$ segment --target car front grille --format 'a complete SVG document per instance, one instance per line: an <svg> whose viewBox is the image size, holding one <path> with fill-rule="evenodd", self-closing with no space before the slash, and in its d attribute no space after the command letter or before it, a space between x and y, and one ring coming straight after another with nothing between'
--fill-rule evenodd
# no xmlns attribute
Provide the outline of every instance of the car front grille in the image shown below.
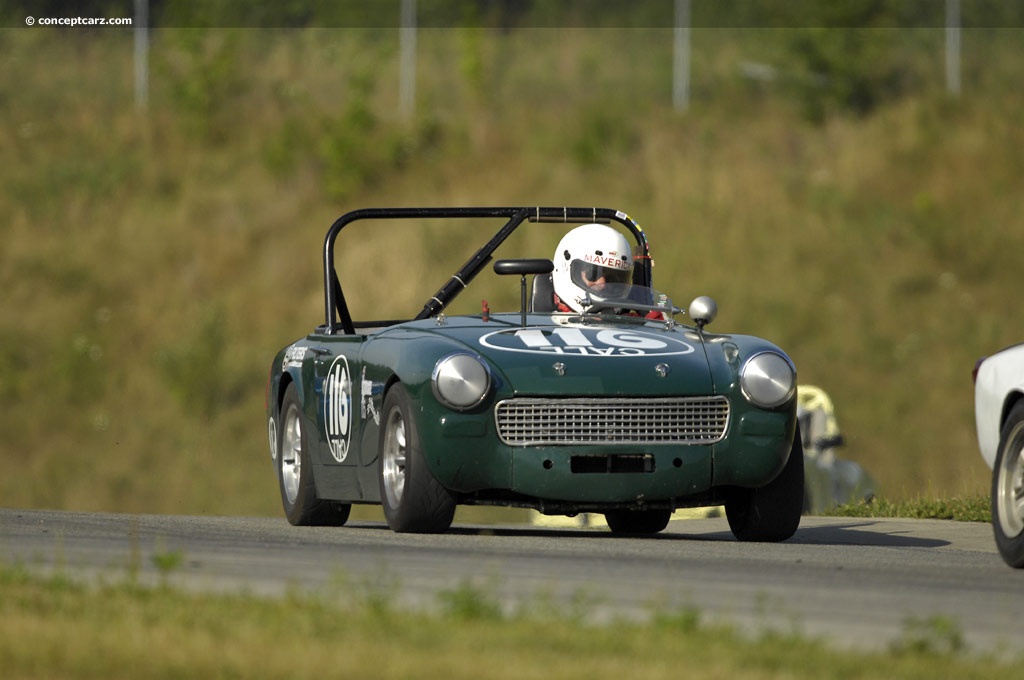
<svg viewBox="0 0 1024 680"><path fill-rule="evenodd" d="M730 405L726 397L641 398L517 398L501 401L494 407L498 434L502 442L514 446L589 444L712 444L724 438L729 421Z"/></svg>

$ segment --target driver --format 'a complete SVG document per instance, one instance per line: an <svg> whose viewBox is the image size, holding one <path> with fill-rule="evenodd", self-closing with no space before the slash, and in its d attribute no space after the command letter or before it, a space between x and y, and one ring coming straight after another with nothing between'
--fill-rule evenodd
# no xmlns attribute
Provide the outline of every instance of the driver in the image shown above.
<svg viewBox="0 0 1024 680"><path fill-rule="evenodd" d="M632 280L633 261L630 245L622 234L609 226L598 224L585 224L569 231L560 241L553 257L554 269L552 275L555 308L561 312L583 312L583 301L589 291L598 294L609 284L623 284L616 293L627 294Z"/></svg>

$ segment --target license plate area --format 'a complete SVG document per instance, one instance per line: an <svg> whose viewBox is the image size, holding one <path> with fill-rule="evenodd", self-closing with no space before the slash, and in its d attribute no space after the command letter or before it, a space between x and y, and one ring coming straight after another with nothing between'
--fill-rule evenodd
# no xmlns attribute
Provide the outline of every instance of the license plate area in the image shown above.
<svg viewBox="0 0 1024 680"><path fill-rule="evenodd" d="M575 474L609 474L632 473L655 473L655 459L652 454L635 454L581 455L572 455L570 462L570 471Z"/></svg>

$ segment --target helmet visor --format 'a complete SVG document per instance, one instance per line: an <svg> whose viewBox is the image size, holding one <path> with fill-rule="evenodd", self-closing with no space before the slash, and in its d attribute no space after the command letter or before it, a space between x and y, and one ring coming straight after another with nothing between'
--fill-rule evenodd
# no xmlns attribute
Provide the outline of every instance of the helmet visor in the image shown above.
<svg viewBox="0 0 1024 680"><path fill-rule="evenodd" d="M574 260L571 264L571 278L574 283L584 289L591 289L595 286L599 287L603 284L623 284L630 283L632 278L632 268L618 269L578 260Z"/></svg>

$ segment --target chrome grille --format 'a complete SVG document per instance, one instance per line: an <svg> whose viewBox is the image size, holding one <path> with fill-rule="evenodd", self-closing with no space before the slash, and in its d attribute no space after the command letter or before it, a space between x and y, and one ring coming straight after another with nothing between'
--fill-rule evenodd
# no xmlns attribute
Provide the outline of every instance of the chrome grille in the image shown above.
<svg viewBox="0 0 1024 680"><path fill-rule="evenodd" d="M543 445L638 443L643 444L712 444L724 438L729 421L730 405L726 397L680 397L672 398L517 398L501 401L495 406L495 418L499 437L504 443L514 446Z"/></svg>

